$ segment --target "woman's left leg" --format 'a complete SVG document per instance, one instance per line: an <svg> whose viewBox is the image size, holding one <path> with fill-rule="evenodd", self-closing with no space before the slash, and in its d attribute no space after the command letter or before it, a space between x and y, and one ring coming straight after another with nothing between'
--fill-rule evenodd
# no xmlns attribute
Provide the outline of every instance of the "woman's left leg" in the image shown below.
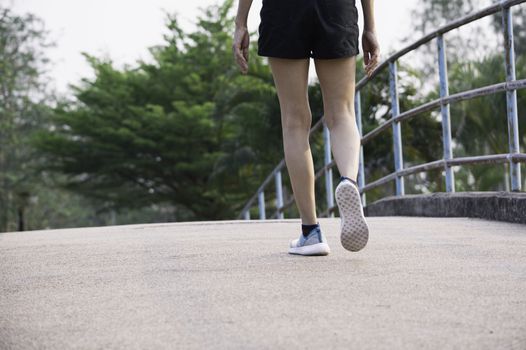
<svg viewBox="0 0 526 350"><path fill-rule="evenodd" d="M295 201L300 212L302 224L307 225L313 225L317 223L314 184L314 166L309 141L309 132L311 127L312 117L308 99L308 83L309 59L289 59L269 57L269 61L280 103L285 161L292 185Z"/></svg>

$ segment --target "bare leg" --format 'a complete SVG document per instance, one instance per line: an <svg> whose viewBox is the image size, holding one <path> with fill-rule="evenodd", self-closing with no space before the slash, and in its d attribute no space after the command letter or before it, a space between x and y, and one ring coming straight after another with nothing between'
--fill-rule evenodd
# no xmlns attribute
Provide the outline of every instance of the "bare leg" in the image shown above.
<svg viewBox="0 0 526 350"><path fill-rule="evenodd" d="M355 118L354 104L355 86L355 66L356 62L355 57L337 59L315 59L315 67L320 83L322 92L324 108L324 117L331 136L331 147L334 158L341 176L346 176L356 181L357 179L359 160L360 138Z"/></svg>
<svg viewBox="0 0 526 350"><path fill-rule="evenodd" d="M308 81L309 59L287 59L268 57L278 95L280 105L285 159L296 203L300 212L302 224L309 225L317 223L314 184L314 166L308 137L312 120L312 116L308 99Z"/></svg>

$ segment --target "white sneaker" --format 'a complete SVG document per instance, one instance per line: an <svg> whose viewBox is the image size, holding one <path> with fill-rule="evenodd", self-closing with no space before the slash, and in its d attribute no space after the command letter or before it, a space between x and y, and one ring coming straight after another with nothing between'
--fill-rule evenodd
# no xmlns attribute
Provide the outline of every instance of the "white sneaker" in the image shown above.
<svg viewBox="0 0 526 350"><path fill-rule="evenodd" d="M299 238L292 240L289 244L289 248L288 252L291 254L308 255L327 255L330 253L330 249L324 236L319 226L313 229L312 229L308 236L306 237L301 233Z"/></svg>
<svg viewBox="0 0 526 350"><path fill-rule="evenodd" d="M358 187L355 181L346 177L341 177L341 181L335 190L335 195L341 219L341 232L340 239L343 247L348 250L355 252L364 248L368 242L369 230L364 214Z"/></svg>

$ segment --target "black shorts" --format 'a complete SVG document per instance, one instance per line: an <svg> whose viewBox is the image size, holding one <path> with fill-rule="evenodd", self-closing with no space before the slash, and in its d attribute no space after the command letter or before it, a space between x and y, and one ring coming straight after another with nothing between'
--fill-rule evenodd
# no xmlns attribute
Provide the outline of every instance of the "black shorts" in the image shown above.
<svg viewBox="0 0 526 350"><path fill-rule="evenodd" d="M261 22L259 26L258 51L259 56L287 58L312 58L328 59L354 56L359 53L358 42L359 32L358 23L358 13L354 0L263 0L263 6L260 12Z"/></svg>

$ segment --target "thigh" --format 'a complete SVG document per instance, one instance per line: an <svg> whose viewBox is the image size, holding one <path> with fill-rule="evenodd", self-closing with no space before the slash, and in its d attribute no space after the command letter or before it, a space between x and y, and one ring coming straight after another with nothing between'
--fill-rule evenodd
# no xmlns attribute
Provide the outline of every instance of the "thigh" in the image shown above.
<svg viewBox="0 0 526 350"><path fill-rule="evenodd" d="M358 13L354 0L318 0L313 22L315 34L312 39L312 57L322 59L332 59L355 56L359 53L359 40Z"/></svg>
<svg viewBox="0 0 526 350"><path fill-rule="evenodd" d="M356 56L334 59L314 59L316 71L321 86L324 108L324 113L327 118L335 117L342 114L342 109L349 109L354 110L355 80Z"/></svg>
<svg viewBox="0 0 526 350"><path fill-rule="evenodd" d="M259 34L258 43L258 55L261 56L294 59L304 59L310 57L311 47L311 14L310 7L307 2L303 0L263 0L263 6L260 13L261 21L258 30Z"/></svg>
<svg viewBox="0 0 526 350"><path fill-rule="evenodd" d="M279 100L283 119L288 118L294 118L299 121L298 119L308 117L306 114L310 114L308 99L308 85L309 59L286 59L273 57L269 57L269 64L271 69Z"/></svg>

